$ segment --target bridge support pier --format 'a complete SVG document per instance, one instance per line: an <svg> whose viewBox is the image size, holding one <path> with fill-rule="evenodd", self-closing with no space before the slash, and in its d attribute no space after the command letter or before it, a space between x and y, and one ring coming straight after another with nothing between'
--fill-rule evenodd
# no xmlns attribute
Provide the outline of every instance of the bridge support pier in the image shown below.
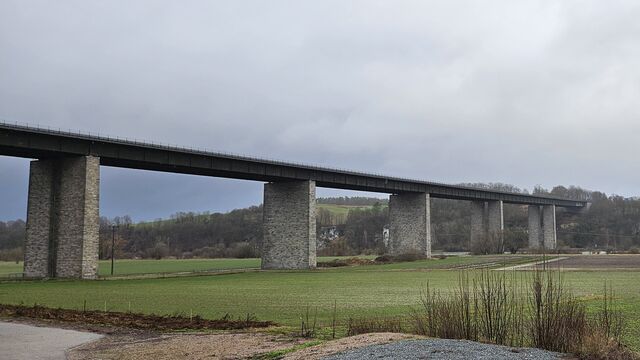
<svg viewBox="0 0 640 360"><path fill-rule="evenodd" d="M470 235L472 251L480 253L488 253L501 252L503 249L504 238L503 240L504 222L503 201L500 200L496 201L471 201L471 218Z"/></svg>
<svg viewBox="0 0 640 360"><path fill-rule="evenodd" d="M528 211L529 219L529 224L528 228L529 236L529 248L534 249L538 249L543 248L548 250L552 249L556 249L557 245L556 224L556 212L555 205L545 205L541 207L537 205L529 205Z"/></svg>
<svg viewBox="0 0 640 360"><path fill-rule="evenodd" d="M541 220L541 210L539 205L528 205L528 247L531 249L539 249L541 246L542 233Z"/></svg>
<svg viewBox="0 0 640 360"><path fill-rule="evenodd" d="M544 205L542 213L542 235L544 248L549 250L552 249L556 249L557 245L556 222L556 210L555 205Z"/></svg>
<svg viewBox="0 0 640 360"><path fill-rule="evenodd" d="M315 181L293 181L289 182L265 183L264 188L262 260L261 265L262 269L307 269L316 267L316 224L315 209L316 205L315 192Z"/></svg>
<svg viewBox="0 0 640 360"><path fill-rule="evenodd" d="M496 201L488 201L487 214L488 218L487 222L488 228L487 228L489 240L497 246L497 250L501 252L503 251L504 241L504 208L503 201L500 200Z"/></svg>
<svg viewBox="0 0 640 360"><path fill-rule="evenodd" d="M430 211L430 195L427 193L403 193L390 196L389 205L389 219L390 223L389 244L389 252L393 255L407 254L411 253L425 255L431 258L431 234Z"/></svg>
<svg viewBox="0 0 640 360"><path fill-rule="evenodd" d="M99 229L99 158L88 156L37 160L31 162L30 170L25 247L24 276L35 278L52 277L92 279L97 277Z"/></svg>
<svg viewBox="0 0 640 360"><path fill-rule="evenodd" d="M486 239L486 230L485 221L486 205L484 201L472 201L470 204L471 208L470 229L470 237L471 249L473 252L477 252L485 247Z"/></svg>

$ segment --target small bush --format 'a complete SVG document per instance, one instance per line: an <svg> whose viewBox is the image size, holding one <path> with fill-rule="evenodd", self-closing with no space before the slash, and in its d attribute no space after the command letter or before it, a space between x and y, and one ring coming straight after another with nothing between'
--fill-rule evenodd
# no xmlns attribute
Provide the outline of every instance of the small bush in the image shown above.
<svg viewBox="0 0 640 360"><path fill-rule="evenodd" d="M640 359L638 355L624 346L617 340L607 337L602 331L596 331L585 334L582 340L582 346L574 353L582 360L636 360Z"/></svg>
<svg viewBox="0 0 640 360"><path fill-rule="evenodd" d="M17 248L8 249L4 249L0 250L0 261L10 261L18 263L24 259L24 255L23 248L21 247L15 247Z"/></svg>
<svg viewBox="0 0 640 360"><path fill-rule="evenodd" d="M399 262L409 262L427 259L426 255L417 253L405 253L407 254L402 254L394 256L394 261Z"/></svg>
<svg viewBox="0 0 640 360"><path fill-rule="evenodd" d="M417 253L407 253L405 254L395 255L391 255L387 254L380 256L375 259L375 262L380 263L404 262L409 262L427 259L426 255Z"/></svg>
<svg viewBox="0 0 640 360"><path fill-rule="evenodd" d="M402 319L393 317L381 317L377 318L349 318L348 324L347 335L350 336L367 333L394 332L403 332Z"/></svg>
<svg viewBox="0 0 640 360"><path fill-rule="evenodd" d="M168 256L169 254L169 247L164 243L161 242L157 243L152 247L146 250L146 255L145 257L154 259L159 260Z"/></svg>
<svg viewBox="0 0 640 360"><path fill-rule="evenodd" d="M311 338L315 336L317 329L317 307L315 310L312 317L310 317L310 309L307 305L306 313L301 316L301 331L300 336L306 338Z"/></svg>
<svg viewBox="0 0 640 360"><path fill-rule="evenodd" d="M376 258L375 257L375 262L380 263L390 263L394 261L393 257L390 255L385 255L387 254L383 255L382 255Z"/></svg>
<svg viewBox="0 0 640 360"><path fill-rule="evenodd" d="M226 253L226 247L222 244L216 244L216 245L204 247L196 249L192 252L194 257L201 258L220 258L225 257Z"/></svg>
<svg viewBox="0 0 640 360"><path fill-rule="evenodd" d="M555 280L552 272L547 272L545 277L542 272L535 272L530 284L531 288L529 294L531 316L529 328L530 328L533 346L553 351L564 352L577 352L581 346L582 340L589 329L584 305L576 300L571 294L567 293L561 280Z"/></svg>
<svg viewBox="0 0 640 360"><path fill-rule="evenodd" d="M345 267L350 265L343 261L339 259L335 259L331 261L321 262L317 262L316 266L319 268L326 268L341 267Z"/></svg>
<svg viewBox="0 0 640 360"><path fill-rule="evenodd" d="M503 232L497 232L495 233L488 233L483 236L475 242L471 244L471 253L475 255L500 254L504 253L504 236Z"/></svg>
<svg viewBox="0 0 640 360"><path fill-rule="evenodd" d="M227 252L228 257L237 258L255 258L260 256L257 250L252 244L248 243L238 243L229 249L228 254Z"/></svg>
<svg viewBox="0 0 640 360"><path fill-rule="evenodd" d="M335 259L331 261L325 262L318 262L316 267L339 267L359 265L374 265L377 263L373 260L370 260L365 258L355 257L352 257L344 259Z"/></svg>

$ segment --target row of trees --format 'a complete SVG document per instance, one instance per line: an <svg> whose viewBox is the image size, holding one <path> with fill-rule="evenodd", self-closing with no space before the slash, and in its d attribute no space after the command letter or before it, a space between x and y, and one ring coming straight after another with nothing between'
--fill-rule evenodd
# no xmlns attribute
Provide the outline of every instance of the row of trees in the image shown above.
<svg viewBox="0 0 640 360"><path fill-rule="evenodd" d="M169 256L180 257L256 257L262 240L262 206L254 206L249 208L234 210L228 213L175 213L170 219L132 224L130 217L118 217L114 219L101 218L100 227L100 258L110 257L110 247L114 236L116 244L116 257L160 258Z"/></svg>
<svg viewBox="0 0 640 360"><path fill-rule="evenodd" d="M111 242L115 239L115 256L119 258L132 257L146 258L177 257L248 257L259 256L262 240L262 206L255 206L226 213L178 213L165 220L135 223L127 216L110 219L100 218L100 258L109 258L111 251ZM558 187L548 190L538 187L532 193L583 199L593 202L588 212L580 214L559 210L557 216L559 245L567 247L629 250L633 248L640 248L640 199L606 195L600 192L591 192L575 187ZM386 200L358 197L318 199L318 204L329 204L350 205L348 212L343 207L338 211L329 205L319 206L317 217L318 239L327 227L335 228L339 235L326 242L320 241L319 253L325 255L342 255L384 252L383 229L388 223L388 209ZM501 250L515 250L527 246L527 206L505 204L505 217L504 248L497 249L489 244L483 249L474 249L470 243L470 208L468 202L442 199L432 199L432 239L434 248L450 251L464 251L491 252ZM22 258L25 228L24 220L0 222L0 260L16 260ZM510 185L490 184L482 187L513 192L526 192ZM476 187L480 184L466 184Z"/></svg>
<svg viewBox="0 0 640 360"><path fill-rule="evenodd" d="M15 220L17 221L0 222L0 261L11 261L22 260L23 256L23 245L24 241L26 224L23 220Z"/></svg>

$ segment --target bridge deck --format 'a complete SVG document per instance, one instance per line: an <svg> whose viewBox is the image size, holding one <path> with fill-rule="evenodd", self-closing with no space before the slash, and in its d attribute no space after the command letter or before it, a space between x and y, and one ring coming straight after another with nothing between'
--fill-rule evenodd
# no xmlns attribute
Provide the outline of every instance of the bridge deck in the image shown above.
<svg viewBox="0 0 640 360"><path fill-rule="evenodd" d="M4 123L0 123L0 155L30 158L47 158L63 156L88 155L100 157L100 165L128 168L270 182L298 180L314 180L319 187L335 188L385 193L428 192L435 198L469 200L502 200L506 203L550 205L572 208L580 208L586 206L586 201L506 192L401 178L263 159L134 141L77 133L66 132Z"/></svg>

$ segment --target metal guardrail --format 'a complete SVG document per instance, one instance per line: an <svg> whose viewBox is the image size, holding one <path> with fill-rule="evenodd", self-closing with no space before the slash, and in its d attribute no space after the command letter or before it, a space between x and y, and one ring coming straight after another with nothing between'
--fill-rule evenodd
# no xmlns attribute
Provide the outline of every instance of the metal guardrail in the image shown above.
<svg viewBox="0 0 640 360"><path fill-rule="evenodd" d="M198 147L188 147L172 144L161 143L124 137L103 135L98 133L84 132L67 129L46 127L35 124L12 122L0 118L0 126L14 129L68 137L93 141L115 142L124 145L133 145L165 150L178 151L210 156L224 157L232 159L262 162L278 165L299 167L311 170L328 171L360 176L378 177L394 181L411 182L432 186L453 188L465 190L485 191L503 195L512 195L543 199L583 202L587 202L587 199L570 199L548 194L540 195L504 191L492 189L488 185L484 187L476 187L439 182L389 176L379 173L366 172L340 168L336 168L313 164L287 161L228 152L217 151Z"/></svg>

